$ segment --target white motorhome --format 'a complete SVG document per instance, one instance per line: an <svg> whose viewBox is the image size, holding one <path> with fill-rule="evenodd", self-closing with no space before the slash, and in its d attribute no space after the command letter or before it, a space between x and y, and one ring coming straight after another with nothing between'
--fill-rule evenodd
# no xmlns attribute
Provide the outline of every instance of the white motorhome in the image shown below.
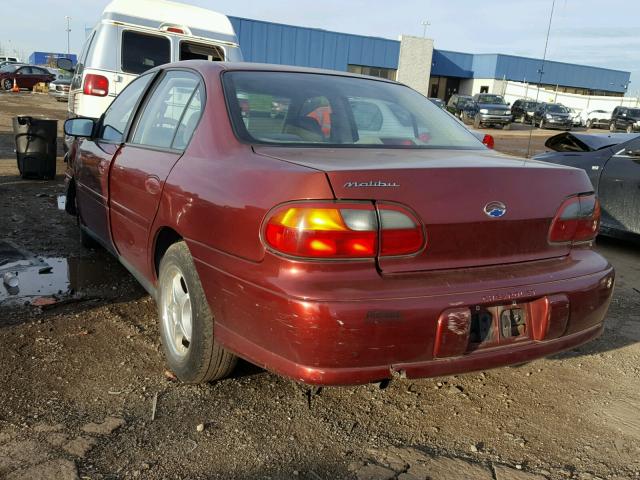
<svg viewBox="0 0 640 480"><path fill-rule="evenodd" d="M241 61L242 57L237 38L229 20L225 15L206 9L164 0L113 0L104 10L99 22L88 36L77 63L71 85L68 106L69 116L100 117L117 94L130 82L140 74L158 65L182 60L201 59L216 61Z"/></svg>

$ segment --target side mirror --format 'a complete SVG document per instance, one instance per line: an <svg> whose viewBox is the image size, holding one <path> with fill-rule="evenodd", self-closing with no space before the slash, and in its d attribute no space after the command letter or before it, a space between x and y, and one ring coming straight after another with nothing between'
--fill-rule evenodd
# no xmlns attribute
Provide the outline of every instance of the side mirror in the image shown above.
<svg viewBox="0 0 640 480"><path fill-rule="evenodd" d="M93 136L93 132L96 124L94 120L89 118L73 118L65 121L64 126L64 133L69 136L76 137L84 137L89 138Z"/></svg>
<svg viewBox="0 0 640 480"><path fill-rule="evenodd" d="M73 63L71 59L61 57L56 60L56 65L59 69L72 72L74 69Z"/></svg>
<svg viewBox="0 0 640 480"><path fill-rule="evenodd" d="M634 157L640 157L640 149L637 149L633 150L626 150L626 155Z"/></svg>

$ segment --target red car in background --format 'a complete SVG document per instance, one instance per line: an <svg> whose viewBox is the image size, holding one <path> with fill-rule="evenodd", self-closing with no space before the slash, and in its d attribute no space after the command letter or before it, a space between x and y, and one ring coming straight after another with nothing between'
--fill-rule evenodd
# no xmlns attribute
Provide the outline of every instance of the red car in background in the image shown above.
<svg viewBox="0 0 640 480"><path fill-rule="evenodd" d="M230 375L237 356L302 382L321 385L358 384L394 378L439 376L520 363L572 348L599 336L615 283L613 267L591 248L599 226L600 208L587 175L580 170L504 156L493 152L446 113L409 87L386 80L326 71L288 67L191 61L157 67L136 79L118 96L100 120L77 118L66 121L64 132L79 139L69 155L67 210L79 218L82 243L98 242L116 255L157 301L162 341L170 368L185 382L204 382Z"/></svg>
<svg viewBox="0 0 640 480"><path fill-rule="evenodd" d="M35 66L16 64L6 64L0 68L0 86L5 90L12 90L15 81L20 89L32 89L36 84L41 82L48 83L56 79L56 76L44 68Z"/></svg>

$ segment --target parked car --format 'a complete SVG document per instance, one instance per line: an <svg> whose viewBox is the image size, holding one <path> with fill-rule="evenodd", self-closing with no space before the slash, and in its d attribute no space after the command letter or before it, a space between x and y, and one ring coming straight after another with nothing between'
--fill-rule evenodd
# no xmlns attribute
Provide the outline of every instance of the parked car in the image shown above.
<svg viewBox="0 0 640 480"><path fill-rule="evenodd" d="M67 102L69 97L69 92L71 80L68 78L63 78L61 79L57 79L49 84L49 94L58 101L63 102Z"/></svg>
<svg viewBox="0 0 640 480"><path fill-rule="evenodd" d="M574 127L578 127L582 126L581 115L582 115L582 111L578 110L577 109L568 107L569 113L572 120L572 126Z"/></svg>
<svg viewBox="0 0 640 480"><path fill-rule="evenodd" d="M318 385L359 384L398 377L440 376L524 362L579 345L599 336L611 297L615 274L610 264L590 247L599 225L599 206L588 178L584 171L500 155L488 149L446 113L409 87L384 79L288 66L190 61L156 67L129 83L100 119L75 118L65 121L65 133L80 138L68 162L67 210L78 216L83 242L96 240L116 255L157 301L161 338L169 367L182 381L196 383L223 377L232 371L237 355L297 381ZM273 97L288 105L285 117L271 117L268 106ZM319 110L330 109L329 124Z"/></svg>
<svg viewBox="0 0 640 480"><path fill-rule="evenodd" d="M585 171L592 183L592 188L598 195L602 210L602 218L601 233L607 236L640 238L640 190L637 186L640 182L640 135L616 133L610 135L572 133L561 133L548 139L545 145L553 151L536 156L535 159L581 169Z"/></svg>
<svg viewBox="0 0 640 480"><path fill-rule="evenodd" d="M446 107L445 102L442 100L438 98L429 97L429 100L433 103L440 108L445 109Z"/></svg>
<svg viewBox="0 0 640 480"><path fill-rule="evenodd" d="M56 77L41 67L17 64L8 64L0 68L0 86L5 90L9 90L13 89L14 79L19 89L32 89L36 84L41 82L48 83L55 79Z"/></svg>
<svg viewBox="0 0 640 480"><path fill-rule="evenodd" d="M612 113L609 131L614 132L618 130L624 130L628 133L632 133L640 130L640 108L630 108L620 106L622 107L616 107Z"/></svg>
<svg viewBox="0 0 640 480"><path fill-rule="evenodd" d="M550 103L540 103L534 113L533 121L535 125L542 129L544 128L549 129L561 129L570 130L574 124L568 108L560 104Z"/></svg>
<svg viewBox="0 0 640 480"><path fill-rule="evenodd" d="M612 112L610 111L599 109L588 111L583 111L581 118L582 123L587 129L596 128L609 128Z"/></svg>
<svg viewBox="0 0 640 480"><path fill-rule="evenodd" d="M533 100L527 99L519 99L514 102L511 108L512 113L513 121L518 121L521 123L532 123L532 121L535 111L538 107L539 103Z"/></svg>
<svg viewBox="0 0 640 480"><path fill-rule="evenodd" d="M478 129L484 126L500 126L506 130L511 127L512 119L512 113L508 103L507 104L502 96L493 94L475 94L472 101L463 108L462 120L466 122L473 122L474 128Z"/></svg>
<svg viewBox="0 0 640 480"><path fill-rule="evenodd" d="M2 55L4 56L0 56L0 63L8 62L13 63L21 63L21 61L18 57L14 56L6 56Z"/></svg>
<svg viewBox="0 0 640 480"><path fill-rule="evenodd" d="M449 100L446 107L449 112L458 117L461 117L464 109L468 104L473 103L473 97L468 95L454 94Z"/></svg>
<svg viewBox="0 0 640 480"><path fill-rule="evenodd" d="M70 89L69 116L100 117L117 94L131 81L139 75L156 66L180 60L199 59L215 61L237 61L242 60L239 44L230 21L225 15L203 8L167 1L159 3L154 0L114 0L105 7L100 21L88 36L78 60ZM66 70L72 70L71 61L61 57L57 62L58 66Z"/></svg>

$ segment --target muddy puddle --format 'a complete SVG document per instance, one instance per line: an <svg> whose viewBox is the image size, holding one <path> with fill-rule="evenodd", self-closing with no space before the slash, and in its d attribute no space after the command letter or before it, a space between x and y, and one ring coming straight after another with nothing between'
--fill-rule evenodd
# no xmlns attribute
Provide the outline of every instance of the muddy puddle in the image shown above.
<svg viewBox="0 0 640 480"><path fill-rule="evenodd" d="M85 296L90 290L97 294L101 288L113 281L114 274L109 269L105 269L105 261L88 258L27 258L0 265L0 307L30 304L42 306L51 305L65 300Z"/></svg>

